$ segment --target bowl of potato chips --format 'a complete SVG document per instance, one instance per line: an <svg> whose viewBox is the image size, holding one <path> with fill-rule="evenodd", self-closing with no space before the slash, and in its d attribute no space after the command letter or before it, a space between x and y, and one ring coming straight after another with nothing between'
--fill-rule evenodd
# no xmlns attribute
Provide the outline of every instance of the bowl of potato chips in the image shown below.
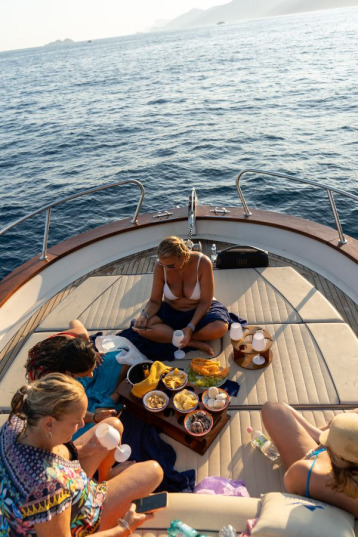
<svg viewBox="0 0 358 537"><path fill-rule="evenodd" d="M163 377L162 381L167 389L174 391L180 390L186 385L188 381L188 377L187 373L177 368L173 368L167 375Z"/></svg>
<svg viewBox="0 0 358 537"><path fill-rule="evenodd" d="M187 389L183 389L175 394L173 398L173 403L176 409L177 410L182 413L187 413L197 408L199 402L199 398L197 394L192 391Z"/></svg>

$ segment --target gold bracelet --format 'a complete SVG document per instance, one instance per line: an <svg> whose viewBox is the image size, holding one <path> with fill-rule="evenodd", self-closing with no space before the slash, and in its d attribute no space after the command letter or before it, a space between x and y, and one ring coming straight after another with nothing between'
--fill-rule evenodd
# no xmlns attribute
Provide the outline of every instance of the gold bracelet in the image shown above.
<svg viewBox="0 0 358 537"><path fill-rule="evenodd" d="M130 532L129 533L130 535L132 532L132 528L130 524L124 519L123 518L119 518L117 521L117 525L120 524L126 529Z"/></svg>

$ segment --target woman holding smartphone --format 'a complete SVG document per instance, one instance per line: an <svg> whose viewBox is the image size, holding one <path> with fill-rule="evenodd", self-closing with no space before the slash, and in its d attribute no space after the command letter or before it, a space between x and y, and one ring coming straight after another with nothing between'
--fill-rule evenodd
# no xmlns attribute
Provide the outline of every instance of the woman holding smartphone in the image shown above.
<svg viewBox="0 0 358 537"><path fill-rule="evenodd" d="M58 537L85 535L96 533L106 537L124 537L153 515L149 514L136 514L133 500L148 495L158 487L163 477L163 471L156 461L147 461L130 466L118 474L114 467L108 481L97 482L92 479L100 458L109 452L97 442L93 431L92 454L88 442L82 444L80 436L74 445L71 441L72 436L83 424L88 402L83 387L75 379L59 373L51 373L29 385L22 386L12 398L10 420L0 429L0 529L10 534L44 537L51 535ZM81 451L87 449L86 456L81 456Z"/></svg>

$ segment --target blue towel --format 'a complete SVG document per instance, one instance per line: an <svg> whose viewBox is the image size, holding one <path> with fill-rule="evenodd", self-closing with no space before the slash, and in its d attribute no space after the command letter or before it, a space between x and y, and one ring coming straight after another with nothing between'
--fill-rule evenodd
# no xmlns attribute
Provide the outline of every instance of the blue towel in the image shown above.
<svg viewBox="0 0 358 537"><path fill-rule="evenodd" d="M176 460L176 454L174 448L165 442L160 436L157 429L153 426L146 424L126 410L122 412L120 419L124 426L123 438L122 439L123 443L129 444L132 450L131 459L136 461L155 460L159 463L164 472L164 476L163 480L156 491L183 492L193 492L195 485L195 470L191 469L179 473L174 467Z"/></svg>
<svg viewBox="0 0 358 537"><path fill-rule="evenodd" d="M170 343L161 343L150 341L134 331L130 328L128 328L116 334L126 338L134 344L140 352L142 352L149 360L153 361L158 360L159 356L161 361L175 361L174 353L177 349ZM229 328L233 322L239 322L244 326L248 322L233 313L229 313L230 319ZM188 352L195 349L190 347L186 347L184 351ZM132 320L131 327L134 322L134 320Z"/></svg>
<svg viewBox="0 0 358 537"><path fill-rule="evenodd" d="M236 381L234 381L227 379L224 384L220 386L223 389L231 396L237 396L240 386Z"/></svg>

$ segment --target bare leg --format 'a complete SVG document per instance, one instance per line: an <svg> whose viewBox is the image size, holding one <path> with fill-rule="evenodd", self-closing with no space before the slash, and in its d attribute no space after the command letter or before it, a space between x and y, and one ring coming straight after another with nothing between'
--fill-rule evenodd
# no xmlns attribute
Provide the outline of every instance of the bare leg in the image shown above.
<svg viewBox="0 0 358 537"><path fill-rule="evenodd" d="M273 442L279 450L284 467L287 469L295 462L303 458L310 449L314 449L318 444L313 439L307 431L296 418L291 411L291 407L282 403L273 403L267 402L262 408L262 414L263 422L267 431Z"/></svg>
<svg viewBox="0 0 358 537"><path fill-rule="evenodd" d="M202 341L191 339L188 344L188 347L192 347L196 349L201 350L207 353L212 356L214 355L214 352L212 348L209 344Z"/></svg>
<svg viewBox="0 0 358 537"><path fill-rule="evenodd" d="M103 481L108 479L110 474L111 469L115 461L114 456L114 450L106 450L98 449L96 450L94 445L94 449L90 450L89 454L80 457L81 466L88 476L92 477L98 468L99 481ZM96 425L75 440L74 443L77 446L83 446L92 443L97 443L97 440L95 436L95 432L98 425ZM101 423L106 423L116 428L122 437L123 430L123 426L118 418L113 417L101 421Z"/></svg>
<svg viewBox="0 0 358 537"><path fill-rule="evenodd" d="M78 336L80 336L87 340L89 340L89 334L88 332L82 323L77 319L74 319L69 322L69 329L71 329L71 333L72 332Z"/></svg>
<svg viewBox="0 0 358 537"><path fill-rule="evenodd" d="M101 519L100 531L114 527L116 525L118 518L123 516L128 510L133 500L148 495L158 487L163 478L163 472L159 464L155 461L141 462L131 466L111 479L107 483L108 489L107 496L104 503Z"/></svg>
<svg viewBox="0 0 358 537"><path fill-rule="evenodd" d="M213 340L222 337L226 332L228 328L228 324L218 320L210 323L197 332L193 333L188 346L202 350L213 356L214 352L209 344L205 343L206 340ZM161 321L159 317L154 316L148 323L146 329L142 329L134 327L132 329L150 341L165 343L171 343L174 330L170 327Z"/></svg>
<svg viewBox="0 0 358 537"><path fill-rule="evenodd" d="M110 397L116 405L117 404L119 400L120 396L119 391L119 387L121 383L126 377L129 366L124 364L123 363L121 372L117 382L117 384L114 391L113 392Z"/></svg>
<svg viewBox="0 0 358 537"><path fill-rule="evenodd" d="M224 336L228 329L228 324L222 321L218 320L210 323L203 327L203 328L192 334L192 340L208 341L218 339Z"/></svg>
<svg viewBox="0 0 358 537"><path fill-rule="evenodd" d="M171 343L173 335L174 330L169 326L162 321L158 316L154 316L149 320L146 328L138 328L133 325L132 329L148 340L163 343Z"/></svg>

